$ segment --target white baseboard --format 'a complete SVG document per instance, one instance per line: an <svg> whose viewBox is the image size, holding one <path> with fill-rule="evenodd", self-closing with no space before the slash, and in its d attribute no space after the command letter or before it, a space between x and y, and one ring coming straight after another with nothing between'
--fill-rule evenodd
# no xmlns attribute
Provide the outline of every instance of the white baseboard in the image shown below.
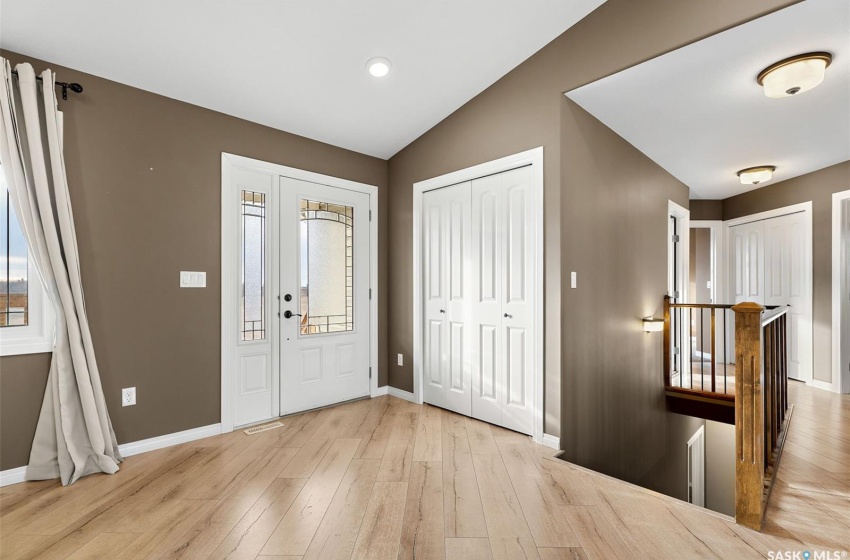
<svg viewBox="0 0 850 560"><path fill-rule="evenodd" d="M123 457L127 457L192 441L221 434L221 423L200 427L129 443L119 445L119 451Z"/></svg>
<svg viewBox="0 0 850 560"><path fill-rule="evenodd" d="M542 439L541 444L545 446L553 449L560 450L560 439L559 437L544 433Z"/></svg>
<svg viewBox="0 0 850 560"><path fill-rule="evenodd" d="M221 424L216 424L165 435L119 445L119 452L125 458L142 453L173 446L221 434ZM0 471L0 487L25 482L26 466Z"/></svg>
<svg viewBox="0 0 850 560"><path fill-rule="evenodd" d="M827 391L836 393L840 393L839 387L836 383L826 382L814 379L808 384L815 388Z"/></svg>
<svg viewBox="0 0 850 560"><path fill-rule="evenodd" d="M387 394L391 396L412 402L416 402L415 398L413 393L399 389L395 388L396 387L387 386Z"/></svg>
<svg viewBox="0 0 850 560"><path fill-rule="evenodd" d="M25 481L26 470L26 466L0 471L0 487L21 483Z"/></svg>
<svg viewBox="0 0 850 560"><path fill-rule="evenodd" d="M371 393L372 398L380 396L387 395L388 393L388 386L383 386L375 388Z"/></svg>

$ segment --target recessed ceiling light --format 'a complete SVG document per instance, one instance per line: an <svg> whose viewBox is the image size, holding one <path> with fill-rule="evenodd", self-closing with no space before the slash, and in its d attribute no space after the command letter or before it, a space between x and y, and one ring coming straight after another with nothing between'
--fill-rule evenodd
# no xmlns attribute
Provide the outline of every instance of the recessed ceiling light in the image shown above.
<svg viewBox="0 0 850 560"><path fill-rule="evenodd" d="M749 184L756 185L770 180L774 171L776 170L776 166L756 166L738 171L737 174L740 179L741 184Z"/></svg>
<svg viewBox="0 0 850 560"><path fill-rule="evenodd" d="M392 65L388 59L381 57L377 57L367 60L366 67L370 74L375 77L385 77L389 72Z"/></svg>
<svg viewBox="0 0 850 560"><path fill-rule="evenodd" d="M825 70L830 64L833 56L827 52L812 52L791 57L775 63L761 71L757 78L757 82L764 87L764 92L767 97L772 98L790 97L817 87L824 79Z"/></svg>

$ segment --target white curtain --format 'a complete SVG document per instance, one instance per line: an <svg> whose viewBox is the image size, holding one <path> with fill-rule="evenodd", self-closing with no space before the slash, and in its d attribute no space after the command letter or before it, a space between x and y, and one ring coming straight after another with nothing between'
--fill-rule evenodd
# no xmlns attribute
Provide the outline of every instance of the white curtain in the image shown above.
<svg viewBox="0 0 850 560"><path fill-rule="evenodd" d="M43 71L40 84L30 64L16 65L16 78L7 59L1 59L3 64L3 76L0 82L0 160L12 202L30 249L30 253L55 313L54 345L47 385L27 469L27 480L61 479L63 486L72 483L81 477L96 472L115 473L121 458L106 407L86 314L80 274L79 258L62 148L62 114L58 111L53 72Z"/></svg>

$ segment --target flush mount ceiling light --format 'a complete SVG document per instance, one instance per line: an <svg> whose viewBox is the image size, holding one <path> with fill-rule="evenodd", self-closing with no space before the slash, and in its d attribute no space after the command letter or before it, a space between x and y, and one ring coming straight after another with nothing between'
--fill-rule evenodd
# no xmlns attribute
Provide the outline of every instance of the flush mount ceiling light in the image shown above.
<svg viewBox="0 0 850 560"><path fill-rule="evenodd" d="M817 87L824 79L825 70L830 64L833 56L827 52L812 52L791 57L775 63L760 72L756 81L763 86L765 95L770 98L790 97Z"/></svg>
<svg viewBox="0 0 850 560"><path fill-rule="evenodd" d="M738 171L737 174L740 179L741 184L749 184L756 185L770 180L774 171L776 170L776 166L757 166Z"/></svg>
<svg viewBox="0 0 850 560"><path fill-rule="evenodd" d="M366 64L366 68L372 76L380 78L386 76L390 71L392 64L388 59L381 57L375 57L368 60Z"/></svg>

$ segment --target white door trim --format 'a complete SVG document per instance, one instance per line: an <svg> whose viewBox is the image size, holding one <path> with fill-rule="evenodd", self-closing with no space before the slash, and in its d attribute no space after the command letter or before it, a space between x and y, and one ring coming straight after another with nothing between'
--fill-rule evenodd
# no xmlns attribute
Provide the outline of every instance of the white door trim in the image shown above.
<svg viewBox="0 0 850 560"><path fill-rule="evenodd" d="M828 388L825 383L823 388L840 393L850 393L850 366L846 370L842 368L842 354L841 350L842 334L846 337L850 336L850 333L842 333L842 306L835 303L839 301L843 302L843 313L850 313L847 303L841 296L841 235L842 203L846 200L850 200L850 189L832 194L832 325L832 383Z"/></svg>
<svg viewBox="0 0 850 560"><path fill-rule="evenodd" d="M670 217L675 217L680 220L681 230L679 234L680 244L679 279L681 287L678 302L688 302L689 274L689 255L690 221L690 211L669 199L668 201L668 295L672 297L675 289L673 283L675 262L673 258L672 243L673 228L669 220Z"/></svg>
<svg viewBox="0 0 850 560"><path fill-rule="evenodd" d="M814 312L813 299L814 288L813 283L813 238L812 201L804 202L724 221L723 223L724 243L731 239L730 227L802 212L804 216L805 230L808 236L808 240L806 248L806 268L808 295L809 318L813 328L813 316ZM812 327L811 339L812 343L808 357L811 361L805 382L815 387L829 389L828 384L814 379L813 358L813 342L814 332ZM735 295L733 283L730 279L726 286L726 296L729 302L734 302ZM732 257L731 253L727 255L727 259ZM732 274L731 268L726 272Z"/></svg>
<svg viewBox="0 0 850 560"><path fill-rule="evenodd" d="M544 381L543 364L543 301L544 297L543 266L543 146L413 184L413 286L414 356L413 367L414 375L413 392L414 402L421 404L423 400L422 350L422 324L423 315L421 289L421 238L422 230L421 217L423 192L432 190L530 165L533 169L532 192L534 199L533 209L535 224L534 228L533 253L535 262L533 267L535 298L533 323L536 333L534 344L534 411L533 442L544 444L543 415L543 385Z"/></svg>
<svg viewBox="0 0 850 560"><path fill-rule="evenodd" d="M705 507L705 428L703 424L697 430L687 443L688 477L687 483L688 485L689 502L700 507ZM699 463L695 465L692 464L693 453L692 449L695 445L699 459Z"/></svg>
<svg viewBox="0 0 850 560"><path fill-rule="evenodd" d="M232 318L236 316L235 307L239 304L232 296L236 289L236 271L238 267L238 250L236 237L233 233L237 227L233 203L236 198L232 196L236 168L247 169L297 179L368 194L370 202L370 285L372 292L370 303L370 366L372 373L370 388L372 397L386 393L378 388L378 302L380 290L378 278L378 188L375 186L222 152L221 215L221 431L225 433L234 430L233 381L232 373L236 370L236 357L233 333L238 332ZM277 335L277 323L273 323L272 336L273 342ZM279 181L274 181L274 188L279 188ZM273 270L277 269L276 260L273 260ZM272 320L277 318L275 310Z"/></svg>
<svg viewBox="0 0 850 560"><path fill-rule="evenodd" d="M724 266L724 260L725 256L723 234L723 224L722 220L692 220L690 223L690 229L699 228L705 228L710 230L710 240L711 266L710 264L712 286L711 291L712 304L722 304L727 302L719 301L725 297Z"/></svg>

